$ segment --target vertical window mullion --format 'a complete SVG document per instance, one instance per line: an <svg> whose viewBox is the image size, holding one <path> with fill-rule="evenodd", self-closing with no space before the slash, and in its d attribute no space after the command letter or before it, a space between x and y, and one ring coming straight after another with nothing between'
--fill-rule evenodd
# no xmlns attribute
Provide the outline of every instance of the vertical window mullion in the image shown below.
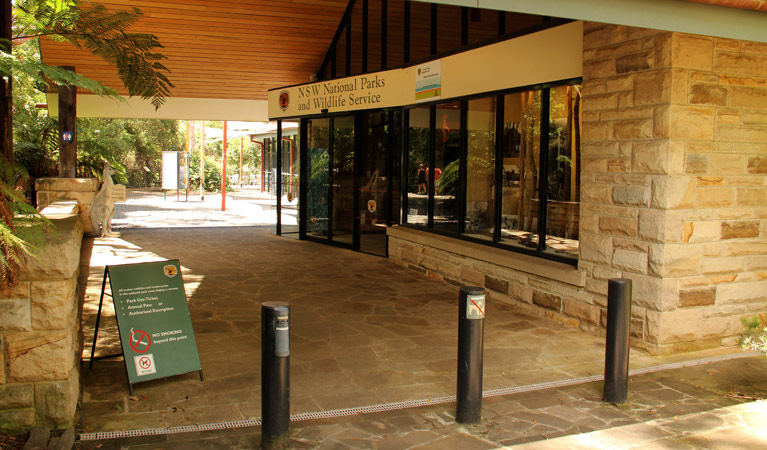
<svg viewBox="0 0 767 450"><path fill-rule="evenodd" d="M429 140L428 144L429 152L429 161L427 181L428 196L427 205L427 228L432 229L434 225L434 217L435 171L436 164L435 145L436 121L436 105L431 105L429 109Z"/></svg>
<svg viewBox="0 0 767 450"><path fill-rule="evenodd" d="M409 1L405 1L404 6L404 45L403 52L404 64L410 63L410 40L411 30L410 26L411 22L411 4Z"/></svg>
<svg viewBox="0 0 767 450"><path fill-rule="evenodd" d="M300 119L299 154L300 167L299 168L299 200L298 204L299 214L299 239L302 240L306 238L307 204L307 197L308 179L307 175L308 171L308 124L309 120L305 119Z"/></svg>
<svg viewBox="0 0 767 450"><path fill-rule="evenodd" d="M330 77L331 79L336 78L337 74L337 60L336 62L337 54L337 43L334 43L333 45L331 61L331 72Z"/></svg>
<svg viewBox="0 0 767 450"><path fill-rule="evenodd" d="M334 126L334 117L329 117L328 156L328 198L327 205L328 209L327 214L328 221L327 230L328 234L327 239L330 243L332 239L333 233L333 197L334 165Z"/></svg>
<svg viewBox="0 0 767 450"><path fill-rule="evenodd" d="M360 220L356 217L360 212L360 184L362 149L363 142L361 137L362 125L362 114L369 114L367 113L358 113L354 115L353 128L353 147L354 151L353 160L353 178L352 182L353 188L353 197L352 201L354 210L352 215L354 219L353 224L352 246L354 250L359 251L360 247ZM367 134L367 130L363 131Z"/></svg>
<svg viewBox="0 0 767 450"><path fill-rule="evenodd" d="M401 146L400 153L401 158L400 173L400 209L400 223L408 223L407 216L409 214L408 197L408 170L409 158L410 138L409 125L410 109L403 109L401 128L403 136L401 140Z"/></svg>
<svg viewBox="0 0 767 450"><path fill-rule="evenodd" d="M381 9L381 70L385 70L387 67L387 60L388 38L388 0L382 0Z"/></svg>
<svg viewBox="0 0 767 450"><path fill-rule="evenodd" d="M548 183L547 179L548 175L548 153L550 106L550 88L544 88L541 92L541 119L540 142L540 156L538 196L539 196L538 225L538 231L539 235L538 242L537 251L542 253L545 249L546 231L546 220Z"/></svg>
<svg viewBox="0 0 767 450"><path fill-rule="evenodd" d="M431 17L430 24L430 55L435 55L437 52L437 38L438 40L437 27L438 15L437 13L438 9L438 5L432 2L430 12Z"/></svg>
<svg viewBox="0 0 767 450"><path fill-rule="evenodd" d="M493 241L498 243L501 239L501 231L503 216L502 212L503 182L503 161L505 137L504 123L505 99L505 95L499 95L496 100L496 124L495 141L495 172L494 177L495 181L494 216Z"/></svg>
<svg viewBox="0 0 767 450"><path fill-rule="evenodd" d="M467 46L469 39L469 7L461 7L461 46Z"/></svg>
<svg viewBox="0 0 767 450"><path fill-rule="evenodd" d="M459 199L458 203L459 207L458 212L458 234L464 233L465 229L467 186L468 177L467 170L468 140L468 101L464 100L460 102L460 138L459 161Z"/></svg>
<svg viewBox="0 0 767 450"><path fill-rule="evenodd" d="M498 35L502 35L506 34L506 15L505 11L499 11L498 14Z"/></svg>
<svg viewBox="0 0 767 450"><path fill-rule="evenodd" d="M275 185L276 185L276 210L277 214L276 221L276 234L281 236L281 217L282 201L281 203L282 195L282 158L283 154L282 147L282 120L278 119L277 122L277 133L276 137L277 143L277 156L276 167L277 177ZM224 184L227 180L223 180Z"/></svg>
<svg viewBox="0 0 767 450"><path fill-rule="evenodd" d="M368 21L369 7L368 0L363 0L362 7L362 35L362 72L366 73L368 69Z"/></svg>
<svg viewBox="0 0 767 450"><path fill-rule="evenodd" d="M345 75L347 76L351 75L351 63L352 45L351 41L352 37L352 10L350 9L346 18L346 48Z"/></svg>

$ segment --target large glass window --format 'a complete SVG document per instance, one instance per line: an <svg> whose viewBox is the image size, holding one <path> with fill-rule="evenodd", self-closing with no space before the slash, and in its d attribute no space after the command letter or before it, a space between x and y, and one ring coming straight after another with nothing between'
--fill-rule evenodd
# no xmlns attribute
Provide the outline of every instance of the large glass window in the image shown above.
<svg viewBox="0 0 767 450"><path fill-rule="evenodd" d="M548 140L548 157L546 227L546 251L560 253L577 257L578 251L579 208L579 190L577 177L579 162L580 134L580 91L578 86L561 86L550 89Z"/></svg>
<svg viewBox="0 0 767 450"><path fill-rule="evenodd" d="M461 119L460 102L453 102L436 106L436 123L434 139L435 158L433 174L431 168L427 166L427 177L434 196L434 227L441 230L458 233L458 218L460 191L460 159L461 147L460 143Z"/></svg>
<svg viewBox="0 0 767 450"><path fill-rule="evenodd" d="M408 147L407 186L407 208L406 223L426 227L428 215L427 167L430 163L430 108L427 106L414 108L409 110L407 143Z"/></svg>
<svg viewBox="0 0 767 450"><path fill-rule="evenodd" d="M530 91L510 94L504 97L504 125L502 142L503 154L501 242L533 249L537 248L538 238L537 234L539 202L538 197L540 153L541 105L541 91Z"/></svg>
<svg viewBox="0 0 767 450"><path fill-rule="evenodd" d="M581 111L579 85L564 85L543 89L513 92L502 96L495 96L414 108L408 111L408 201L404 223L444 232L458 233L470 239L488 241L517 248L525 252L571 261L578 256L580 141Z"/></svg>
<svg viewBox="0 0 767 450"><path fill-rule="evenodd" d="M465 231L468 235L483 239L493 239L495 219L495 146L496 111L496 97L490 97L469 101L467 113L467 157Z"/></svg>

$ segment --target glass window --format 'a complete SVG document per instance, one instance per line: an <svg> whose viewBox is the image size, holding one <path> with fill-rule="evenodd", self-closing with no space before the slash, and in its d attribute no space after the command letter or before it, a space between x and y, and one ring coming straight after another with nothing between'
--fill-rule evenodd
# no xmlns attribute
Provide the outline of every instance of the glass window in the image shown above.
<svg viewBox="0 0 767 450"><path fill-rule="evenodd" d="M423 227L427 226L428 208L427 174L426 169L429 164L429 154L430 110L428 106L410 109L408 119L408 160L407 175L407 223Z"/></svg>
<svg viewBox="0 0 767 450"><path fill-rule="evenodd" d="M363 11L362 2L357 2L353 8L351 21L352 27L352 35L351 72L350 74L354 75L362 73L363 45Z"/></svg>
<svg viewBox="0 0 767 450"><path fill-rule="evenodd" d="M411 17L410 18L410 62L420 61L426 59L430 56L430 40L431 19L430 10L431 4L418 2L410 2Z"/></svg>
<svg viewBox="0 0 767 450"><path fill-rule="evenodd" d="M328 238L328 206L329 184L329 145L330 121L327 117L321 119L311 119L307 121L307 139L308 147L307 168L306 172L308 177L306 197L307 203L306 209L307 219L307 234L314 236Z"/></svg>
<svg viewBox="0 0 767 450"><path fill-rule="evenodd" d="M548 140L548 156L546 230L546 251L577 257L578 253L579 199L578 179L575 175L578 171L580 139L580 86L560 86L550 89Z"/></svg>
<svg viewBox="0 0 767 450"><path fill-rule="evenodd" d="M469 44L473 44L497 37L498 33L499 12L491 10L475 8L471 8L469 11Z"/></svg>
<svg viewBox="0 0 767 450"><path fill-rule="evenodd" d="M345 25L342 31L336 44L335 52L336 60L336 76L339 77L347 76L348 74L346 71L346 28Z"/></svg>
<svg viewBox="0 0 767 450"><path fill-rule="evenodd" d="M333 196L332 209L332 240L338 242L349 244L353 243L354 218L354 116L339 116L334 119L333 134L332 187Z"/></svg>
<svg viewBox="0 0 767 450"><path fill-rule="evenodd" d="M541 91L530 91L509 94L504 97L504 116L502 142L503 151L501 231L501 242L533 249L537 249L538 237L537 233L539 201L538 191L539 181L541 113Z"/></svg>
<svg viewBox="0 0 767 450"><path fill-rule="evenodd" d="M462 8L458 6L446 5L439 5L437 16L437 53L443 53L459 49L461 46L462 14Z"/></svg>
<svg viewBox="0 0 767 450"><path fill-rule="evenodd" d="M520 13L507 12L505 15L505 32L508 34L518 33L534 26L539 25L544 23L544 17L542 16Z"/></svg>
<svg viewBox="0 0 767 450"><path fill-rule="evenodd" d="M282 157L281 170L282 168L281 216L281 233L285 235L292 235L297 237L298 229L298 219L299 175L299 139L297 123L282 122L283 134Z"/></svg>
<svg viewBox="0 0 767 450"><path fill-rule="evenodd" d="M387 5L389 9L386 18L386 67L395 67L405 63L405 2L395 2L389 1Z"/></svg>
<svg viewBox="0 0 767 450"><path fill-rule="evenodd" d="M460 171L460 139L461 115L460 102L452 102L436 106L436 123L434 137L435 160L433 174L430 167L426 167L426 175L434 195L434 227L441 230L458 233L458 216L461 180L459 175Z"/></svg>
<svg viewBox="0 0 767 450"><path fill-rule="evenodd" d="M465 233L474 237L486 239L493 239L495 216L495 155L496 97L491 97L469 101L467 115L467 171L466 192Z"/></svg>
<svg viewBox="0 0 767 450"><path fill-rule="evenodd" d="M381 62L381 46L382 6L382 2L377 1L369 2L368 13L368 51L367 68L369 72L378 71L382 69Z"/></svg>

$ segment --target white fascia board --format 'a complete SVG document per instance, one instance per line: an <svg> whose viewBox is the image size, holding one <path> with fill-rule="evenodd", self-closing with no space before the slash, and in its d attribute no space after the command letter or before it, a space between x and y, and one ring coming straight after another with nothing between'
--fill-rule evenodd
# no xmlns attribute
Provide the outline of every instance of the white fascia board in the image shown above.
<svg viewBox="0 0 767 450"><path fill-rule="evenodd" d="M79 94L77 98L77 116L85 118L155 119L196 120L259 122L268 121L267 100L206 99L202 98L186 98L168 97L163 105L157 111L149 101L134 97L120 100L88 94ZM53 93L46 94L49 113L52 117L58 117L58 95Z"/></svg>
<svg viewBox="0 0 767 450"><path fill-rule="evenodd" d="M591 21L727 38L761 42L767 42L767 13L757 11L711 5L683 0L420 0L425 2L508 11L579 20Z"/></svg>

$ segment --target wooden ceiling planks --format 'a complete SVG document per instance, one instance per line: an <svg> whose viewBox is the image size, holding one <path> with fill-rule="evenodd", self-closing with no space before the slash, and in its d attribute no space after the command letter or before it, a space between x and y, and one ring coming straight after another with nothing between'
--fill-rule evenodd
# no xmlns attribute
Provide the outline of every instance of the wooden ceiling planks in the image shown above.
<svg viewBox="0 0 767 450"><path fill-rule="evenodd" d="M162 63L171 70L169 77L175 86L170 93L175 97L266 100L268 88L307 82L314 71L318 70L349 0L229 0L225 1L201 0L91 0L112 10L137 7L143 11L143 17L130 31L151 33L157 36L164 47L160 52L167 57ZM41 43L42 58L47 64L75 66L78 72L100 81L127 96L115 69L99 58L70 44L44 39Z"/></svg>

